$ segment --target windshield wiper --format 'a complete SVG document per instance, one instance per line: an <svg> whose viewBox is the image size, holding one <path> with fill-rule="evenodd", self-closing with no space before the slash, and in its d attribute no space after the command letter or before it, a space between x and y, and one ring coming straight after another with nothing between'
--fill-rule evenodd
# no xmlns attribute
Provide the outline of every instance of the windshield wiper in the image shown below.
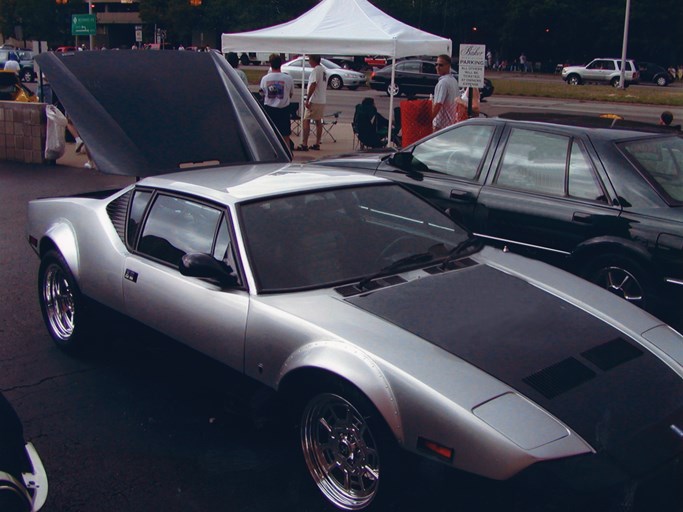
<svg viewBox="0 0 683 512"><path fill-rule="evenodd" d="M468 249L473 248L471 252L478 252L485 243L479 238L474 236L470 236L458 244L451 250L446 258L442 262L440 266L441 270L446 270L449 264L460 257Z"/></svg>
<svg viewBox="0 0 683 512"><path fill-rule="evenodd" d="M361 290L367 290L370 283L375 279L396 273L398 270L425 263L432 261L435 257L432 252L426 252L409 255L392 263L373 274L365 278L358 283L358 288Z"/></svg>

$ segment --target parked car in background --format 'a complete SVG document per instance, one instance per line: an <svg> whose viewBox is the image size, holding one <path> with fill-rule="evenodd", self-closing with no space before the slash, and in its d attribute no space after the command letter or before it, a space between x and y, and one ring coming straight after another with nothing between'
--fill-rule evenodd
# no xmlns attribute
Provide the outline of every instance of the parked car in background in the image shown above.
<svg viewBox="0 0 683 512"><path fill-rule="evenodd" d="M19 74L20 78L23 82L34 82L37 76L34 67L34 56L33 51L21 49L17 49L16 53L19 59L21 69Z"/></svg>
<svg viewBox="0 0 683 512"><path fill-rule="evenodd" d="M382 68L388 64L388 58L384 56L368 56L364 58L364 62L372 69L377 68Z"/></svg>
<svg viewBox="0 0 683 512"><path fill-rule="evenodd" d="M19 77L15 72L11 71L0 70L0 100L7 101L32 102L37 102L38 99L35 93L21 83Z"/></svg>
<svg viewBox="0 0 683 512"><path fill-rule="evenodd" d="M77 50L79 49L74 46L60 46L55 49L55 52L60 53L74 52L79 51Z"/></svg>
<svg viewBox="0 0 683 512"><path fill-rule="evenodd" d="M403 60L398 62L393 66L389 65L372 72L369 84L372 89L386 92L388 96L392 93L398 96L402 94L408 96L416 94L432 94L434 90L439 77L436 71L435 62L423 60ZM495 90L491 80L484 78L484 87L480 89L480 98L483 99L492 95ZM392 90L391 86L391 73L395 65L395 82ZM458 73L453 69L451 73L458 79Z"/></svg>
<svg viewBox="0 0 683 512"><path fill-rule="evenodd" d="M334 165L358 167L401 182L442 208L451 208L470 230L491 242L565 268L648 310L670 315L683 315L683 139L678 131L641 123L625 123L606 118L552 115L543 117L547 123L497 118L472 120L454 125L392 155L367 155L337 160Z"/></svg>
<svg viewBox="0 0 683 512"><path fill-rule="evenodd" d="M650 315L576 277L542 263L484 245L442 211L404 187L383 178L317 165L292 165L278 135L225 59L209 53L165 52L168 57L137 52L83 52L74 56L40 55L38 61L82 135L98 168L120 175L148 176L120 190L30 201L26 239L41 261L37 278L42 315L49 335L62 350L74 351L107 333L96 312L105 305L160 331L277 391L292 410L303 463L327 510L390 510L407 484L405 454L492 479L533 478L545 489L562 484L633 491L635 482L656 472L670 474L683 454L683 337ZM83 104L81 96L62 92L83 87L97 103ZM135 115L116 115L130 110L131 88L137 90ZM160 74L179 77L156 88ZM479 147L471 136L462 151ZM182 124L195 126L195 131L176 130ZM129 144L139 135L146 144ZM136 77L134 85L121 68Z"/></svg>
<svg viewBox="0 0 683 512"><path fill-rule="evenodd" d="M47 499L48 491L48 482L47 475L41 460L33 444L25 441L21 422L15 411L7 399L0 392L0 511L5 512L35 512L41 509Z"/></svg>
<svg viewBox="0 0 683 512"><path fill-rule="evenodd" d="M366 78L365 74L349 69L345 69L337 64L328 59L322 57L321 64L325 69L328 87L332 89L339 89L346 87L351 90L355 90L360 86L366 84ZM302 69L303 69L306 84L312 70L311 66L306 59L305 68L302 68L303 57L299 57L282 65L281 71L288 74L293 78L295 85L301 85Z"/></svg>
<svg viewBox="0 0 683 512"><path fill-rule="evenodd" d="M586 83L607 83L615 87L619 87L621 78L621 59L613 58L598 58L591 61L588 65L582 66L567 66L563 68L561 73L562 79L571 85L580 85ZM626 62L625 77L624 78L626 87L633 83L638 83L639 79L639 75L638 68L635 61L628 59Z"/></svg>
<svg viewBox="0 0 683 512"><path fill-rule="evenodd" d="M637 62L640 77L639 79L640 83L653 83L659 86L666 86L675 80L674 76L669 71L669 70L655 63L642 61Z"/></svg>

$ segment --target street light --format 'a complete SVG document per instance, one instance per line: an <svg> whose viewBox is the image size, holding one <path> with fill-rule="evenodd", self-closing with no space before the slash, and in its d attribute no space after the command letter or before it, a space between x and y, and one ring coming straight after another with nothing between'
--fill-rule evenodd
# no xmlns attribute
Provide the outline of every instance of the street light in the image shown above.
<svg viewBox="0 0 683 512"><path fill-rule="evenodd" d="M630 11L630 0L626 0L625 12L625 16L623 38L622 49L620 77L619 89L625 89L625 72L627 52L628 40L629 25Z"/></svg>
<svg viewBox="0 0 683 512"><path fill-rule="evenodd" d="M190 5L194 7L198 7L198 6L202 5L202 0L189 0Z"/></svg>

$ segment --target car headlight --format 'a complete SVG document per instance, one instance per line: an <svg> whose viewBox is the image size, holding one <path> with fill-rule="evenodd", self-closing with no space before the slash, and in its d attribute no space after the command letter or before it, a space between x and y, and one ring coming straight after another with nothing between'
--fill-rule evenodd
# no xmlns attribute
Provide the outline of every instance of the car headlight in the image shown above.
<svg viewBox="0 0 683 512"><path fill-rule="evenodd" d="M472 412L480 419L525 450L531 450L569 436L570 430L545 411L529 400L515 393L510 392L499 396L474 408Z"/></svg>

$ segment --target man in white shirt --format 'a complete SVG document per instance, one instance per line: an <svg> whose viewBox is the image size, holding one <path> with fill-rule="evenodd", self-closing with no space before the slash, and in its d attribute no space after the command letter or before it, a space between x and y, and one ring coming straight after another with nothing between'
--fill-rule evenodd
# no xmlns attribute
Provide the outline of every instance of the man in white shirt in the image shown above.
<svg viewBox="0 0 683 512"><path fill-rule="evenodd" d="M293 81L290 75L281 72L282 58L277 54L271 54L269 60L271 71L262 78L260 84L260 92L263 98L265 110L283 137L288 147L291 147L290 135L291 133L291 115L290 102L293 92Z"/></svg>
<svg viewBox="0 0 683 512"><path fill-rule="evenodd" d="M10 53L10 54L7 61L5 62L4 66L4 70L13 71L17 74L19 74L21 67L19 62L14 54Z"/></svg>
<svg viewBox="0 0 683 512"><path fill-rule="evenodd" d="M296 149L308 152L308 149L319 150L323 131L322 121L326 100L327 78L325 69L320 63L321 58L320 55L309 55L309 64L313 68L309 80L307 92L307 99L305 103L305 112L303 122L303 129L302 142ZM316 121L316 143L309 148L308 142L311 120Z"/></svg>
<svg viewBox="0 0 683 512"><path fill-rule="evenodd" d="M434 131L438 130L455 123L456 119L456 101L459 95L459 89L457 81L451 72L451 56L444 54L437 57L436 66L436 70L439 77L435 90L432 109L433 127Z"/></svg>

